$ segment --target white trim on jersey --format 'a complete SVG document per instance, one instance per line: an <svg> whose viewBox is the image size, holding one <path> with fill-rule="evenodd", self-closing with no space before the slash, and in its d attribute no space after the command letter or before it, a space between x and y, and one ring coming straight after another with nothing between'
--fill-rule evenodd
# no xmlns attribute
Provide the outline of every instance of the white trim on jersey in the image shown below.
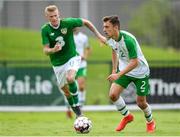
<svg viewBox="0 0 180 137"><path fill-rule="evenodd" d="M138 66L126 74L126 75L137 78L143 78L149 75L150 73L149 66L143 54L139 45L139 44L134 36L128 32L124 31L119 31L128 37L129 39L133 39L133 42L134 40L136 44L137 56L139 62ZM118 54L119 60L119 69L120 71L126 68L126 67L129 63L129 52L127 48L126 41L126 37L124 37L122 36L121 40L117 42L113 39L109 39L107 42L108 45ZM123 55L122 57L122 53L123 51Z"/></svg>

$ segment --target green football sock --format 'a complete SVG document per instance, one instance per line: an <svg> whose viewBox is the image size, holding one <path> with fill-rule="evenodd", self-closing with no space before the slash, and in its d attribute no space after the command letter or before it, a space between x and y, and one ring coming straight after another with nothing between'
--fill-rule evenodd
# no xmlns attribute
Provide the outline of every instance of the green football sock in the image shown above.
<svg viewBox="0 0 180 137"><path fill-rule="evenodd" d="M67 97L66 97L68 102L70 106L73 106L74 102L73 97L71 96Z"/></svg>
<svg viewBox="0 0 180 137"><path fill-rule="evenodd" d="M77 105L78 105L79 102L78 97L77 87L76 82L71 83L69 85L69 89L73 98L74 104Z"/></svg>
<svg viewBox="0 0 180 137"><path fill-rule="evenodd" d="M148 122L152 121L153 117L152 115L152 111L149 105L147 105L147 106L143 111L145 115L145 117Z"/></svg>
<svg viewBox="0 0 180 137"><path fill-rule="evenodd" d="M77 106L78 105L79 106L78 102L79 103L78 95L73 95L74 104Z"/></svg>
<svg viewBox="0 0 180 137"><path fill-rule="evenodd" d="M73 96L69 96L71 97L67 97L67 100L73 111L75 113L77 117L82 115L82 114L81 110L79 106L74 106L75 103L74 102Z"/></svg>
<svg viewBox="0 0 180 137"><path fill-rule="evenodd" d="M76 94L77 90L77 86L75 80L73 83L69 83L69 89L72 94Z"/></svg>

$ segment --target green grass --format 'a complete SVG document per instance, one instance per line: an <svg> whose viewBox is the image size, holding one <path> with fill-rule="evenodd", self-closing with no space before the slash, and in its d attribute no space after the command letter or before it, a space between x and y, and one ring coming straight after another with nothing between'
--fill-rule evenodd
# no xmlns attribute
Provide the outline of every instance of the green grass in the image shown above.
<svg viewBox="0 0 180 137"><path fill-rule="evenodd" d="M170 111L154 111L154 115L157 125L156 132L152 134L145 133L145 120L142 112L138 111L133 111L135 118L134 122L130 123L122 132L115 132L114 129L122 117L118 112L85 112L85 115L89 117L93 121L93 126L92 130L89 134L81 135L84 136L180 136L180 132L179 128L180 122L180 117L179 115L180 111ZM73 126L74 119L67 119L64 112L51 112L47 113L43 112L23 113L7 113L9 112L4 113L0 112L0 135L3 136L81 136L74 131Z"/></svg>
<svg viewBox="0 0 180 137"><path fill-rule="evenodd" d="M179 60L180 62L180 51L170 48L160 48L148 46L142 46L142 49L145 56L147 60L152 60L150 61L155 60L167 60L165 61L171 60L169 61L174 60Z"/></svg>
<svg viewBox="0 0 180 137"><path fill-rule="evenodd" d="M105 65L102 64L98 65L89 65L88 70L88 75L86 84L87 86L87 104L97 105L100 104L109 104L109 99L108 95L110 83L106 79L109 74L109 66L104 64Z"/></svg>
<svg viewBox="0 0 180 137"><path fill-rule="evenodd" d="M0 54L0 60L48 60L48 57L44 55L42 51L41 36L40 32L27 30L11 28L0 28L0 49L1 47ZM180 51L175 50L170 48L168 49L162 48L158 48L154 46L150 46L141 45L143 51L145 56L146 56L147 60L180 60ZM99 46L99 42L95 39L94 38L90 38L90 44L92 45L93 49L92 53L89 59L90 60L111 60L111 49L108 47L101 47Z"/></svg>
<svg viewBox="0 0 180 137"><path fill-rule="evenodd" d="M41 60L48 59L42 53L42 48L40 40L40 33L33 31L27 31L19 29L14 29L8 28L10 29L0 29L1 39L2 39L0 45L1 49L0 52L0 56L1 60Z"/></svg>
<svg viewBox="0 0 180 137"><path fill-rule="evenodd" d="M81 135L75 133L72 126L73 126L74 119L67 119L64 112L38 113L32 112L34 113L4 113L0 112L0 136L67 136L79 136ZM81 136L173 136L180 136L179 126L180 122L179 110L177 111L154 111L154 116L156 120L157 126L157 131L153 135L145 133L145 121L141 112L132 112L135 116L135 121L127 126L127 128L122 132L118 133L114 131L114 129L121 117L118 112L86 112L85 114L91 119L93 123L93 129L89 134ZM49 60L49 58L43 54L40 36L40 32L8 28L4 29L0 28L0 61L9 60ZM106 104L109 102L108 95L109 83L105 80L108 75L110 70L108 64L103 64L95 65L89 64L88 70L87 87L87 104ZM150 46L141 46L144 54L148 60L180 60L180 52L172 49L157 48ZM98 42L94 38L90 38L90 43L93 49L89 60L109 60L110 62L111 56L111 49L108 47L100 47ZM48 63L49 67L51 65Z"/></svg>

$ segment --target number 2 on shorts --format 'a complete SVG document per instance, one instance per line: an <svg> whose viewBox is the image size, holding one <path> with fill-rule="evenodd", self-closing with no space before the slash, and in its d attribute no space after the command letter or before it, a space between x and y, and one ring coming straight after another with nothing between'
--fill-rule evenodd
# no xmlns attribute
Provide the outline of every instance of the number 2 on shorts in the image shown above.
<svg viewBox="0 0 180 137"><path fill-rule="evenodd" d="M142 81L142 84L140 88L141 90L141 92L145 92L145 86L146 82L144 81Z"/></svg>

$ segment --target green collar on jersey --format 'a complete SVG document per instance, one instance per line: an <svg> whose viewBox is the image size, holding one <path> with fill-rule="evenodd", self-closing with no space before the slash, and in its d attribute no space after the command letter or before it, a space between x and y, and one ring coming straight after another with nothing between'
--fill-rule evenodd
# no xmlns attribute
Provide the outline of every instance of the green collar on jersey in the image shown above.
<svg viewBox="0 0 180 137"><path fill-rule="evenodd" d="M119 30L118 42L121 40L122 36L122 35Z"/></svg>

